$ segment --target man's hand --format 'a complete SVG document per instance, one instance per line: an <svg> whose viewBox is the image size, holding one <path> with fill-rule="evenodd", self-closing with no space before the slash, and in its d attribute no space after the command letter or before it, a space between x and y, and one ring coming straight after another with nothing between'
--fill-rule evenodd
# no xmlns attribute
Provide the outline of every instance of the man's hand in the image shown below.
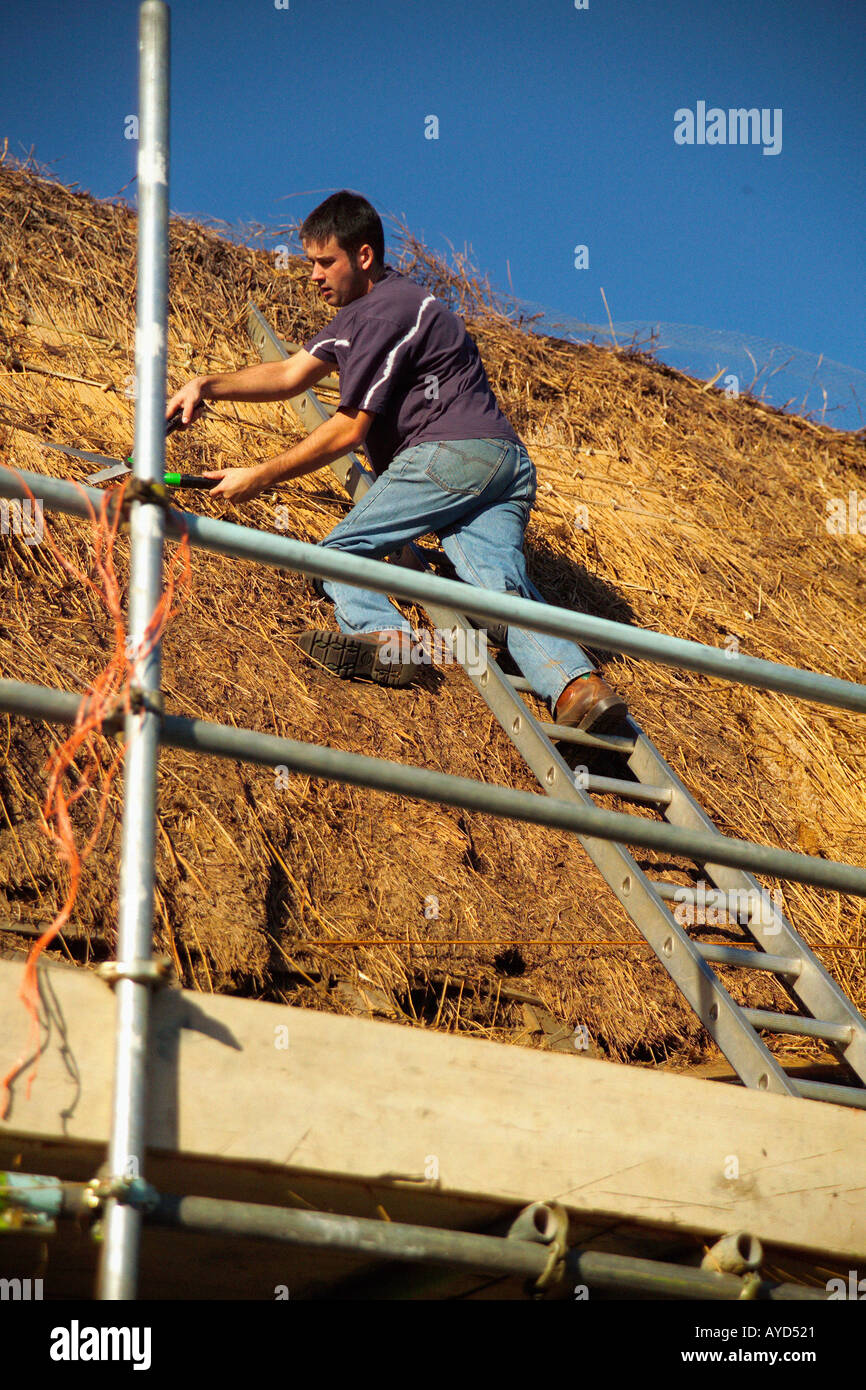
<svg viewBox="0 0 866 1390"><path fill-rule="evenodd" d="M166 419L171 418L182 407L183 425L188 425L192 419L197 418L204 407L203 403L206 398L202 389L205 378L197 377L189 382L170 399L166 408Z"/></svg>
<svg viewBox="0 0 866 1390"><path fill-rule="evenodd" d="M247 502L267 489L317 470L344 455L364 440L375 415L357 409L345 410L339 408L334 415L323 421L311 434L279 456L252 467L221 469L204 472L202 476L219 481L210 494L235 503Z"/></svg>
<svg viewBox="0 0 866 1390"><path fill-rule="evenodd" d="M232 502L239 503L249 501L257 496L272 484L259 465L246 468L233 468L204 471L202 477L220 480L216 486L210 490L210 496L218 496Z"/></svg>

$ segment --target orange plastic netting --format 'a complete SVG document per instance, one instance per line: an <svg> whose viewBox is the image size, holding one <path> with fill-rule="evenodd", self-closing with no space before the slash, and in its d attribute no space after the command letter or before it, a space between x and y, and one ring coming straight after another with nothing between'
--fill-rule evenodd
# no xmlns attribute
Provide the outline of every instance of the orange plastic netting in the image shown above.
<svg viewBox="0 0 866 1390"><path fill-rule="evenodd" d="M78 487L88 506L92 552L90 573L83 572L62 553L43 521L43 537L59 564L93 594L112 620L114 641L110 659L83 696L70 736L52 753L46 763L48 782L42 810L44 829L70 873L63 906L28 954L19 994L31 1021L25 1048L0 1081L0 1119L5 1119L11 1098L11 1083L28 1066L32 1067L25 1094L29 1097L41 1054L37 960L68 921L73 910L84 864L96 845L105 818L110 790L126 753L124 742L106 765L98 743L107 716L133 712L131 700L139 665L153 649L190 592L192 577L189 540L185 526L179 543L171 554L163 592L134 651L130 649L123 612L121 586L115 568L115 543L123 519L125 494L133 475L104 493L98 515L84 489ZM70 814L71 806L91 791L97 796L92 828L84 843L79 843ZM21 475L15 472L32 503L37 502ZM78 784L70 791L69 773L74 765Z"/></svg>

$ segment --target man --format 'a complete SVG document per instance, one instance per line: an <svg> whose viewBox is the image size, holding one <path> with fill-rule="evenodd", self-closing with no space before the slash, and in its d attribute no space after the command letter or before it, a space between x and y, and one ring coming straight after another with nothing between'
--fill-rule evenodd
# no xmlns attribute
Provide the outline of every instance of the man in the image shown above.
<svg viewBox="0 0 866 1390"><path fill-rule="evenodd" d="M411 279L385 264L383 225L369 201L346 189L326 199L306 219L300 230L314 285L338 314L290 359L192 380L168 402L167 416L181 407L187 424L205 400L269 401L289 398L310 388L336 366L340 384L340 408L298 445L256 466L209 471L205 476L219 480L211 494L239 504L275 485L316 470L363 445L377 481L321 544L378 560L418 537L435 531L461 579L484 588L544 600L528 579L523 552L524 535L536 493L536 473L527 451L493 397L479 354L461 319ZM407 685L418 672L410 659L411 627L385 595L333 581L316 581L316 590L332 600L340 631L309 631L299 638L303 649L340 677L365 676L385 685ZM557 723L600 733L615 727L627 714L626 703L604 682L578 644L548 635L509 627L508 650L538 695L549 701Z"/></svg>

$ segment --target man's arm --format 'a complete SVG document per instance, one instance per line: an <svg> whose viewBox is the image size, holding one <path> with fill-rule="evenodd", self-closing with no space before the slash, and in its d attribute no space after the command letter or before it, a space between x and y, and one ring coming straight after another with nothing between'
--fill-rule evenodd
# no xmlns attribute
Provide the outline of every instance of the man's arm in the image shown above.
<svg viewBox="0 0 866 1390"><path fill-rule="evenodd" d="M364 440L375 417L373 413L352 409L338 409L332 417L324 421L301 442L274 458L252 467L207 471L202 476L220 480L210 493L236 503L250 500L268 488L315 471L351 451Z"/></svg>
<svg viewBox="0 0 866 1390"><path fill-rule="evenodd" d="M182 407L184 424L188 424L204 400L244 400L254 402L267 402L291 398L309 389L333 370L333 365L301 348L288 358L272 363L261 363L232 372L194 378L171 398L166 409L166 419Z"/></svg>

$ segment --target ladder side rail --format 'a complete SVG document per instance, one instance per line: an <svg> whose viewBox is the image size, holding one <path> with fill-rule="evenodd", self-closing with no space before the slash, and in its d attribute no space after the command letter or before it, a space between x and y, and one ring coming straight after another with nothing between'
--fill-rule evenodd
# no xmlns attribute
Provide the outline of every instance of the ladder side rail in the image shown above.
<svg viewBox="0 0 866 1390"><path fill-rule="evenodd" d="M806 1009L813 1018L848 1025L852 1030L851 1042L844 1048L831 1043L833 1050L866 1082L866 1021L815 956L809 946L753 875L747 871L706 861L703 867L720 889L761 896L761 914L743 925L759 947L773 955L799 959L802 963L796 977L779 976L780 983L793 1001ZM669 803L660 811L669 822L682 827L721 833L692 796L673 769L634 721L629 719L636 740L627 765L640 782L645 779L670 786L673 794Z"/></svg>

